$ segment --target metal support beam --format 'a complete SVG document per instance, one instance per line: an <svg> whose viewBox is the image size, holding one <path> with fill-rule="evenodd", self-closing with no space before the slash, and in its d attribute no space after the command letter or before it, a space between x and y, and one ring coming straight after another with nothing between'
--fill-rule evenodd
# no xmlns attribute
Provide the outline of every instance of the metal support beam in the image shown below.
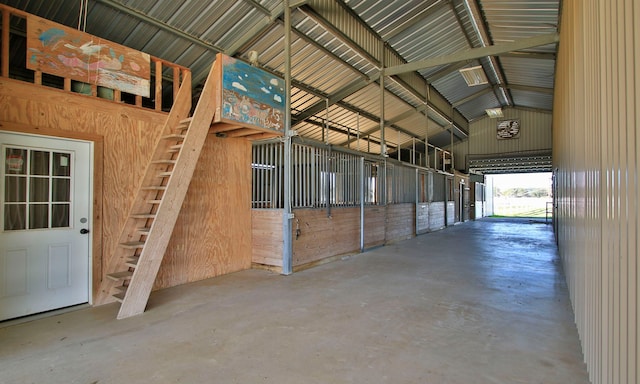
<svg viewBox="0 0 640 384"><path fill-rule="evenodd" d="M482 48L474 48L461 51L451 54L386 68L384 71L385 75L394 75L407 72L417 71L437 66L449 64L467 60L472 60L487 56L494 56L503 53L536 47L544 45L553 44L559 42L559 35L556 33L552 33L529 38L518 40L508 43L503 43L489 46Z"/></svg>
<svg viewBox="0 0 640 384"><path fill-rule="evenodd" d="M282 274L287 275L291 274L293 270L292 265L292 222L291 185L292 175L291 152L292 148L291 133L291 10L289 6L289 0L284 0L285 29L284 34L285 99L284 152L283 193L284 197L283 222L283 245Z"/></svg>
<svg viewBox="0 0 640 384"><path fill-rule="evenodd" d="M364 172L364 165L365 161L364 157L361 157L359 166L360 172L360 234L360 251L364 253L365 247L365 192L366 180Z"/></svg>
<svg viewBox="0 0 640 384"><path fill-rule="evenodd" d="M431 84L447 76L451 73L457 71L462 68L469 64L470 61L461 61L461 62L450 64L434 73L427 78L427 83Z"/></svg>
<svg viewBox="0 0 640 384"><path fill-rule="evenodd" d="M319 101L296 115L296 125L320 112L327 107L335 104L340 101L364 88L374 81L370 79L358 79L327 98L328 105L323 101Z"/></svg>
<svg viewBox="0 0 640 384"><path fill-rule="evenodd" d="M501 58L505 57L508 58L514 58L533 59L552 60L556 60L557 58L556 54L552 53L530 52L507 52L509 53L504 53L497 55Z"/></svg>
<svg viewBox="0 0 640 384"><path fill-rule="evenodd" d="M476 0L465 0L464 3L473 27L483 47L492 44L486 26L482 17ZM502 69L497 60L494 56L488 56L489 65L497 80L497 85L506 85L506 81L504 77ZM501 101L497 93L502 93L506 105L510 106L514 104L510 94L509 94L505 88L494 88L498 100Z"/></svg>
<svg viewBox="0 0 640 384"><path fill-rule="evenodd" d="M488 93L492 93L494 91L493 87L486 87L486 88L466 97L453 103L451 107L455 108L466 103L471 101Z"/></svg>
<svg viewBox="0 0 640 384"><path fill-rule="evenodd" d="M553 94L555 89L551 88L529 86L510 84L507 88L514 90L526 91L533 92L548 94Z"/></svg>
<svg viewBox="0 0 640 384"><path fill-rule="evenodd" d="M264 17L250 28L241 36L234 40L233 42L225 52L226 55L233 56L242 47L257 36L258 36L262 33L282 15L284 11L284 6L281 2L271 13L271 14Z"/></svg>
<svg viewBox="0 0 640 384"><path fill-rule="evenodd" d="M101 3L122 13L140 20L166 32L173 34L188 41L193 44L204 48L208 50L212 50L216 53L223 52L223 49L188 34L183 31L162 22L134 9L112 0L96 0L97 3Z"/></svg>
<svg viewBox="0 0 640 384"><path fill-rule="evenodd" d="M290 1L289 6L291 8L296 8L304 5L308 3L310 1L308 0L292 0L294 1Z"/></svg>

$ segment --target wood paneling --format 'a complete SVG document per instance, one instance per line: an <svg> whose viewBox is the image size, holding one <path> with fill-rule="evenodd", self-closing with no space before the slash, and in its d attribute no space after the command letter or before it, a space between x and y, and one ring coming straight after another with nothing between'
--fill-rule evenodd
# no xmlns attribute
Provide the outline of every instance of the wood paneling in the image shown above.
<svg viewBox="0 0 640 384"><path fill-rule="evenodd" d="M402 204L390 204L386 206L387 223L386 225L385 242L392 242L412 238L415 233L414 229L415 225L415 203L404 203Z"/></svg>
<svg viewBox="0 0 640 384"><path fill-rule="evenodd" d="M327 216L327 211L323 209L298 209L294 211L295 216L292 227L293 261L293 266L299 266L337 255L359 252L360 220L360 208L332 208L330 217ZM299 227L299 235L295 236L297 227Z"/></svg>
<svg viewBox="0 0 640 384"><path fill-rule="evenodd" d="M95 164L101 163L101 167L94 167L94 176L102 181L102 190L94 191L95 199L101 197L102 209L96 212L96 205L94 201L94 223L102 223L102 234L93 230L94 242L103 245L101 252L94 250L93 279L94 304L104 303L110 292L102 286L105 273L112 269L104 260L104 256L113 252L111 239L118 237L140 178L144 171L159 131L166 118L166 114L122 104L70 93L58 90L3 78L0 82L0 121L5 125L17 124L25 127L17 131L74 138L87 134L89 139L93 136L102 141L102 158L94 160ZM96 252L101 258L96 260ZM96 151L95 156L101 155Z"/></svg>
<svg viewBox="0 0 640 384"><path fill-rule="evenodd" d="M433 202L429 204L429 230L432 231L439 230L445 227L445 202Z"/></svg>
<svg viewBox="0 0 640 384"><path fill-rule="evenodd" d="M94 174L96 181L94 208L93 253L94 305L112 301L104 276L114 268L103 255L113 254L113 239L118 237L141 178L146 167L167 114L124 104L2 78L0 84L0 128L24 132L89 140L95 142ZM250 202L251 181L250 166L250 143L243 139L220 139L210 135L199 163L169 247L170 251L162 265L155 287L166 287L251 267ZM96 225L103 228L96 232ZM95 249L100 243L103 249Z"/></svg>
<svg viewBox="0 0 640 384"><path fill-rule="evenodd" d="M252 251L251 216L251 143L245 139L220 138L210 134L206 140L167 250L154 285L154 290L200 280L250 268Z"/></svg>
<svg viewBox="0 0 640 384"><path fill-rule="evenodd" d="M454 225L455 223L455 215L456 203L453 201L448 201L446 207L447 211L446 216L446 224L447 226Z"/></svg>
<svg viewBox="0 0 640 384"><path fill-rule="evenodd" d="M429 221L429 203L416 203L416 234L422 234L428 232L430 228Z"/></svg>
<svg viewBox="0 0 640 384"><path fill-rule="evenodd" d="M283 218L284 210L278 209L271 210L265 209L254 209L252 212L252 263L265 266L282 267L282 261L284 245L283 234Z"/></svg>
<svg viewBox="0 0 640 384"><path fill-rule="evenodd" d="M366 248L382 245L385 241L386 223L386 208L383 206L373 206L365 208L364 226L365 226L364 242Z"/></svg>

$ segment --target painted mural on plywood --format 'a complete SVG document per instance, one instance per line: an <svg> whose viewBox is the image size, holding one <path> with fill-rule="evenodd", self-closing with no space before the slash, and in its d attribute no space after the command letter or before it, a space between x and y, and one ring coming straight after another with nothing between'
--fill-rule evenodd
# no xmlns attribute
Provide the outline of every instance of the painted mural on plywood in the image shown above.
<svg viewBox="0 0 640 384"><path fill-rule="evenodd" d="M223 92L223 99L222 118L249 124L264 128L280 131L284 129L284 80L265 71L228 56L223 56L222 76Z"/></svg>
<svg viewBox="0 0 640 384"><path fill-rule="evenodd" d="M30 16L27 20L27 68L32 70L55 75L91 84L102 86L145 97L150 97L150 55L140 52L94 36L35 16Z"/></svg>

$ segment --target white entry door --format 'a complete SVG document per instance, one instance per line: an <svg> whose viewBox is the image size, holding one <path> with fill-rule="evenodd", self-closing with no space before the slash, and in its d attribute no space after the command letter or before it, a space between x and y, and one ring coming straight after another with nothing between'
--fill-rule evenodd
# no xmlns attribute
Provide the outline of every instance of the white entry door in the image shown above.
<svg viewBox="0 0 640 384"><path fill-rule="evenodd" d="M1 170L2 187L0 193L0 320L4 320L89 302L90 278L89 260L90 250L92 164L92 144L88 142L22 134L0 132Z"/></svg>

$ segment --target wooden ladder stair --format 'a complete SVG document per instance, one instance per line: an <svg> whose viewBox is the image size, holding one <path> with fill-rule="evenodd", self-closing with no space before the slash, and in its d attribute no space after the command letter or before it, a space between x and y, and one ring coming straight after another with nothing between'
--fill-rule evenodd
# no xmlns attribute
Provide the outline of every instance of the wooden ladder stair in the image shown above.
<svg viewBox="0 0 640 384"><path fill-rule="evenodd" d="M216 79L214 74L215 62L212 67L192 117L187 118L191 105L190 78L185 79L177 95L142 181L118 242L113 260L117 260L122 270L107 275L108 278L117 282L115 298L122 303L117 318L121 319L143 313L167 247L202 149L211 126L216 108L215 88Z"/></svg>

